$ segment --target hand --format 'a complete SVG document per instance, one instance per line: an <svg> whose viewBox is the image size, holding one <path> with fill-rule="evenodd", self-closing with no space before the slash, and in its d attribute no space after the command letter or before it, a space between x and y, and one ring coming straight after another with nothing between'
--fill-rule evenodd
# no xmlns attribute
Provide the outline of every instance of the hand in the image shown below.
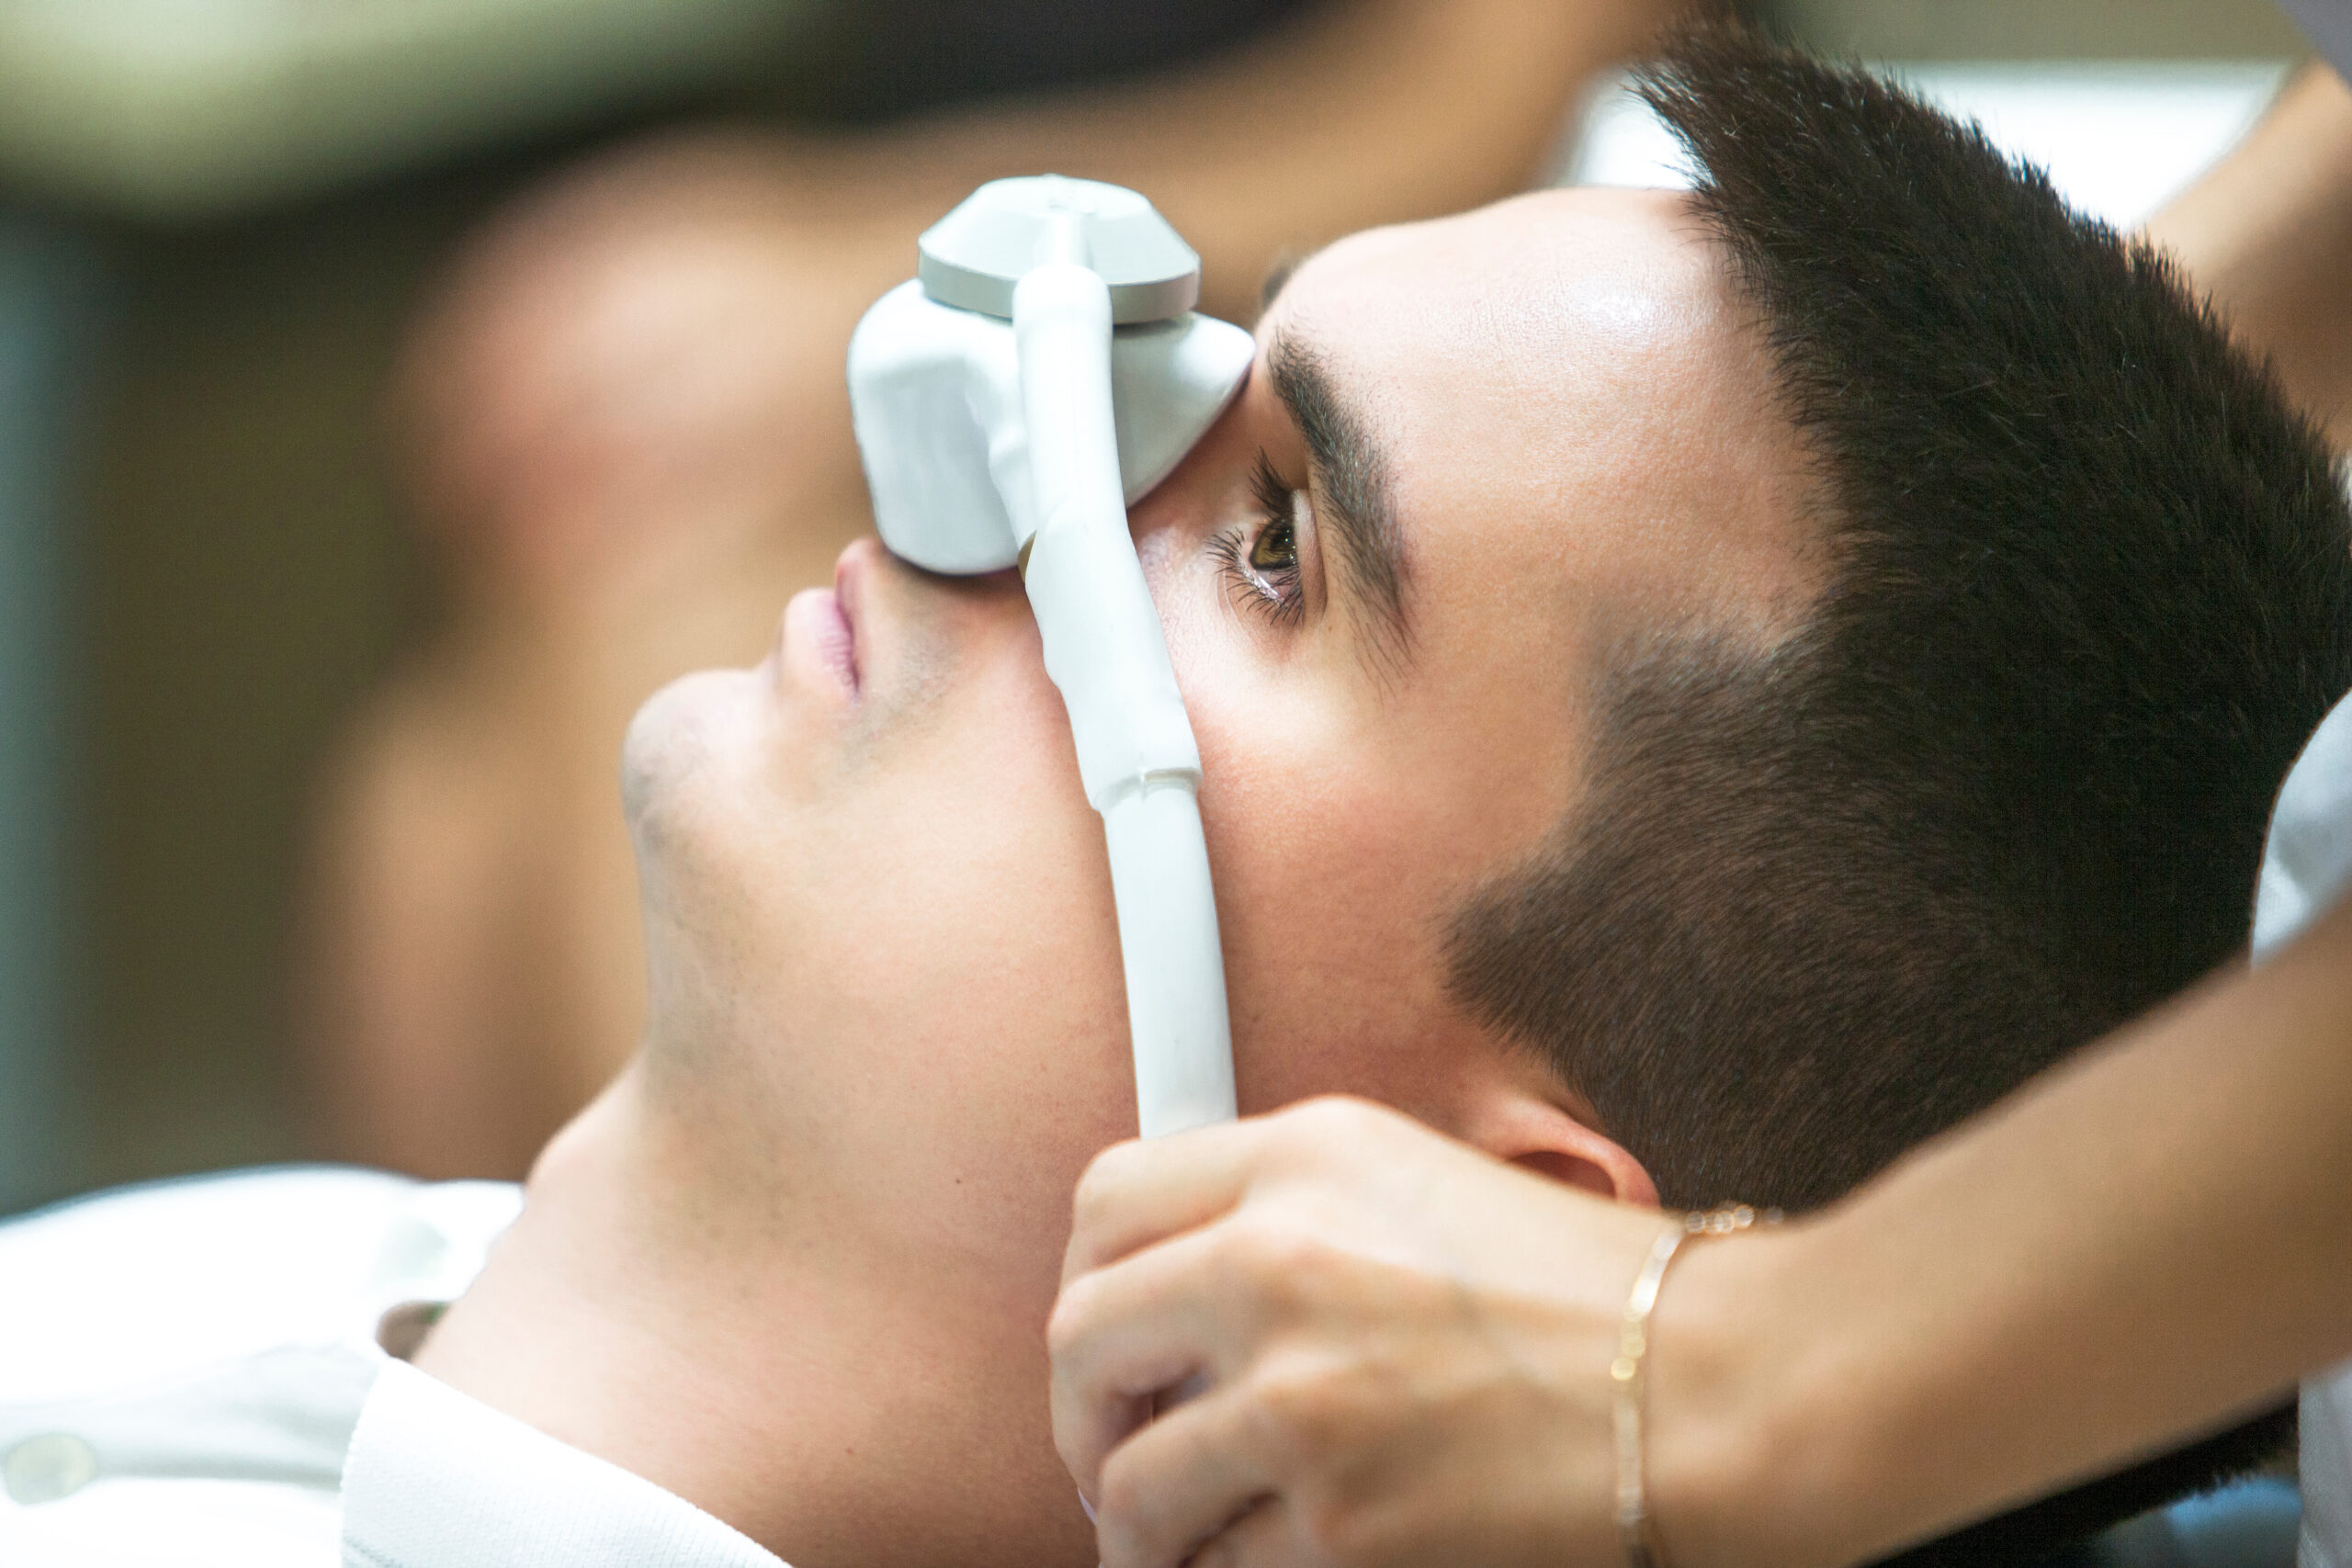
<svg viewBox="0 0 2352 1568"><path fill-rule="evenodd" d="M1105 1568L1227 1563L1260 1568L1404 1562L1619 1564L1624 1557L1615 1525L1609 1369L1629 1287L1663 1222L1656 1213L1604 1201L1498 1161L1388 1111L1358 1101L1324 1099L1251 1121L1106 1150L1081 1179L1061 1295L1050 1323L1057 1448L1093 1509ZM1157 1395L1182 1383L1198 1394L1153 1419Z"/></svg>

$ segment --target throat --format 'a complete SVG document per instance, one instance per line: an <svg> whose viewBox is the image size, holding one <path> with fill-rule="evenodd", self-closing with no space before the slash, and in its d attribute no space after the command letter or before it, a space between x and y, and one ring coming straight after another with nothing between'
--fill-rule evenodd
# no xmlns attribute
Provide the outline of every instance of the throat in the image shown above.
<svg viewBox="0 0 2352 1568"><path fill-rule="evenodd" d="M646 1105L632 1070L559 1136L534 1168L523 1213L471 1289L447 1312L413 1359L421 1371L557 1438L642 1476L729 1524L797 1568L892 1568L900 1564L1092 1564L1092 1536L1049 1443L1041 1324L993 1321L983 1302L957 1302L838 1245L841 1229L792 1224L789 1207L712 1151L711 1141L676 1137Z"/></svg>

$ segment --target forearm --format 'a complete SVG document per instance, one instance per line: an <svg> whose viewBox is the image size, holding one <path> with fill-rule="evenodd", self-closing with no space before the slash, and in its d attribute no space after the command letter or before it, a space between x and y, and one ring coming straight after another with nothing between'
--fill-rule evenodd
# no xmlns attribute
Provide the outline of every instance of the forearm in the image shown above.
<svg viewBox="0 0 2352 1568"><path fill-rule="evenodd" d="M2270 113L2241 146L2148 223L2147 236L2179 257L2198 288L2208 291L2241 343L2272 357L2290 396L2320 418L2338 449L2352 447L2352 271L2343 261L2352 251L2352 90L2326 65L2314 65L2294 78Z"/></svg>
<svg viewBox="0 0 2352 1568"><path fill-rule="evenodd" d="M1826 1565L1864 1560L2219 1426L2290 1387L2300 1374L2352 1351L2352 1252L2340 1235L2352 1172L2352 912L2346 907L2260 973L2220 979L1962 1132L1911 1156L1838 1209L1777 1236L1696 1250L1672 1280L1660 1314L1662 1441L1677 1400L1688 1402L1692 1461L1660 1484L1678 1564L1759 1563L1758 1536L1782 1543L1769 1562ZM1678 1335L1694 1350L1677 1382L1672 1347ZM1690 1496L1677 1524L1672 1488Z"/></svg>

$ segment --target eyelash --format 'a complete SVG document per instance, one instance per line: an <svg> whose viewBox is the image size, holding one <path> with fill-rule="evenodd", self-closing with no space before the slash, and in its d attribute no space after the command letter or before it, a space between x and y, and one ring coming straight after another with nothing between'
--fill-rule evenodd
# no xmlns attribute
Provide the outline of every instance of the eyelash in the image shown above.
<svg viewBox="0 0 2352 1568"><path fill-rule="evenodd" d="M1294 626L1305 612L1302 571L1295 558L1291 565L1269 572L1251 564L1248 557L1264 530L1286 524L1295 527L1295 495L1275 472L1268 457L1260 453L1250 484L1262 516L1255 527L1240 525L1216 536L1210 544L1229 593L1278 626Z"/></svg>

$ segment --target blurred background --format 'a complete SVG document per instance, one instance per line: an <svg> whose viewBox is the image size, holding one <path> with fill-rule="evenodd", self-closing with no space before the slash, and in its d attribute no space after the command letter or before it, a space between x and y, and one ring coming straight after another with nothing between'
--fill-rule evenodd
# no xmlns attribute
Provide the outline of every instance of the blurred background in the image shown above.
<svg viewBox="0 0 2352 1568"><path fill-rule="evenodd" d="M410 788L403 762L500 714L541 712L519 676L498 704L432 705L497 660L472 626L495 604L601 647L631 569L586 581L564 552L610 552L609 541L568 542L479 498L510 449L556 466L555 489L594 482L599 458L496 435L495 419L561 421L608 376L636 386L635 348L502 403L482 380L547 351L499 294L516 275L547 279L569 233L625 256L628 233L693 227L662 185L664 156L703 190L758 184L820 235L845 187L903 185L874 255L842 260L853 305L911 265L915 231L970 182L963 166L921 181L924 119L988 101L1050 104L1076 66L926 44L921 6L827 6L795 0L0 0L0 1214L100 1184L322 1154L507 1175L609 1061L609 1050L550 1089L478 1076L447 1091L528 1105L478 1156L355 1123L347 1107L370 1081L346 1015L408 972L352 960L316 922L448 929L431 898L571 886L564 859L485 852L532 815L538 785L497 774L510 815L471 826L471 851L435 839L437 788L453 821L471 821L462 765ZM1820 48L1904 65L2062 164L2061 185L2132 221L2229 141L2303 49L2268 0L1770 0L1756 12ZM1555 176L1636 178L1658 151L1620 101L1577 83L1547 133ZM1252 46L1260 21L1236 5L1226 35L1105 46L1084 69L1095 81ZM674 126L786 127L791 143L647 142ZM443 852L475 867L401 905L406 867ZM610 798L609 718L584 723L585 775ZM597 701L616 713L676 649L648 655ZM629 961L592 933L565 963L626 971ZM1261 242L1193 234L1215 265ZM562 1009L526 998L499 1004L558 1030ZM581 320L611 317L603 283L582 286ZM896 138L899 162L857 162L865 137ZM701 474L690 443L654 469ZM1337 197L1308 231L1353 218Z"/></svg>

